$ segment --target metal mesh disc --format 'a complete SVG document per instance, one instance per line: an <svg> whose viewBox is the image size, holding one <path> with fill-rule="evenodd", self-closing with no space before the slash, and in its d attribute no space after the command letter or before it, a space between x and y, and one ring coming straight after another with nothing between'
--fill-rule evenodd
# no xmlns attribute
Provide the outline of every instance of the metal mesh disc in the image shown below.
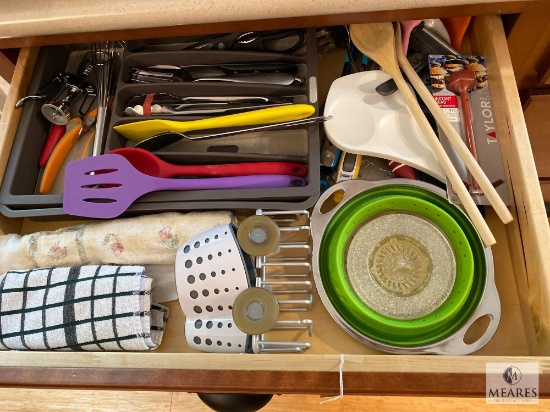
<svg viewBox="0 0 550 412"><path fill-rule="evenodd" d="M348 245L346 257L346 270L349 281L357 296L371 309L385 316L396 319L414 319L427 315L439 307L449 296L454 286L456 274L456 259L451 245L445 234L435 225L427 219L413 214L390 212L378 215L369 220L354 233Z"/></svg>

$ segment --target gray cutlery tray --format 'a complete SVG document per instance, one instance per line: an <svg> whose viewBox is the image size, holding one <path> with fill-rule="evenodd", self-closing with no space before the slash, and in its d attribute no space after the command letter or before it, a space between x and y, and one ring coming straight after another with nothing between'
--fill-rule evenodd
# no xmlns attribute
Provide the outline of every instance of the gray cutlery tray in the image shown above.
<svg viewBox="0 0 550 412"><path fill-rule="evenodd" d="M133 53L125 49L118 81L113 110L106 138L105 151L135 144L122 137L111 127L118 124L147 119L152 117L127 117L121 116L131 96L153 92L174 94L181 96L292 96L296 103L310 103L317 107L316 77L317 73L315 31L308 30L305 41L314 47L304 47L291 54L219 51L146 52ZM234 209L247 210L261 208L293 209L313 206L319 194L319 125L315 124L297 128L242 135L205 141L181 141L155 152L160 158L175 164L195 164L228 163L263 161L291 161L308 165L307 186L275 189L242 189L156 192L142 196L136 201L137 209L130 209L149 213L171 210L226 209L231 202ZM41 100L25 104L0 192L1 213L11 217L45 217L51 210L51 216L62 215L62 194L41 195L36 191L41 177L38 160L51 125L40 113ZM298 64L298 75L308 79L304 85L292 86L216 83L133 84L128 82L130 68L155 64L209 64L268 60ZM89 47L87 45L42 47L28 94L34 94L55 73L65 70L71 52ZM172 120L194 120L201 117L181 116L154 117Z"/></svg>
<svg viewBox="0 0 550 412"><path fill-rule="evenodd" d="M125 217L130 217L149 214L154 214L167 211L179 211L183 210L187 211L214 210L230 210L237 214L249 214L251 210L261 209L266 210L303 210L309 208L310 199L299 202L282 202L261 200L244 202L236 200L227 201L223 202L223 206L220 202L207 202L203 201L189 202L187 209L181 209L177 202L163 202L163 206L160 210L157 203L137 202L131 205L123 215ZM63 211L62 206L54 207L51 206L42 208L21 208L0 204L0 213L5 216L12 218L29 218L34 221L58 221L75 220L74 216L66 215ZM80 220L84 218L77 218Z"/></svg>

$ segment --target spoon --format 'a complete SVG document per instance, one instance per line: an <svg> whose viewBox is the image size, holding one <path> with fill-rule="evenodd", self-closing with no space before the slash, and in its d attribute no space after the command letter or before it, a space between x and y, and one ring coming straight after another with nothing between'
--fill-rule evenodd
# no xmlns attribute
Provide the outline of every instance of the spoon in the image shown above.
<svg viewBox="0 0 550 412"><path fill-rule="evenodd" d="M117 154L124 157L138 170L142 173L151 176L165 178L184 176L238 176L275 174L282 175L290 175L303 177L307 175L308 168L302 164L287 162L256 162L229 164L209 165L175 165L164 161L152 153L146 150L137 148L126 147L110 151L109 154Z"/></svg>
<svg viewBox="0 0 550 412"><path fill-rule="evenodd" d="M292 105L267 108L241 113L189 121L178 121L157 119L133 122L117 125L113 127L120 134L130 140L139 142L152 136L168 132L172 132L185 133L191 131L229 127L252 126L257 125L278 123L307 118L315 112L315 107L305 104L294 104Z"/></svg>
<svg viewBox="0 0 550 412"><path fill-rule="evenodd" d="M318 117L311 117L303 119L265 125L235 130L204 135L191 135L179 132L168 132L162 133L152 136L137 143L134 147L144 149L151 151L156 151L170 145L183 139L192 140L207 140L247 133L271 130L310 124L314 123L323 122L329 118L325 116L320 116Z"/></svg>
<svg viewBox="0 0 550 412"><path fill-rule="evenodd" d="M491 204L491 205L504 224L511 222L513 218L510 212L486 175L474 158L471 152L439 106L436 102L432 95L407 59L402 48L399 47L400 43L396 41L396 49L398 61L402 70L406 75L416 91L428 108L447 137L456 152L462 161L467 167L470 173L476 180L481 187L484 194ZM395 32L399 35L399 29Z"/></svg>
<svg viewBox="0 0 550 412"><path fill-rule="evenodd" d="M386 160L388 165L396 178L407 178L417 180L416 175L413 168L409 166L399 162L388 160ZM406 56L408 49L409 41L412 30L422 22L422 20L409 20L400 22L403 29L402 40L403 48ZM397 89L397 88L392 78L377 87L376 90L380 95L388 95L389 92L394 93ZM417 68L420 70L424 64L425 58L421 53L417 62Z"/></svg>
<svg viewBox="0 0 550 412"><path fill-rule="evenodd" d="M417 27L423 20L408 20L406 21L402 21L400 22L403 29L402 39L404 52L407 56L408 49L411 33L415 27ZM392 94L398 90L393 79L389 79L377 87L376 90L380 95L385 96ZM425 57L421 52L417 56L415 63L412 63L416 70L419 71L425 67L427 67L426 64L427 59ZM416 58L414 54L408 57L414 59Z"/></svg>
<svg viewBox="0 0 550 412"><path fill-rule="evenodd" d="M350 26L350 31L353 42L361 52L377 62L395 81L412 114L417 122L432 151L443 169L482 239L487 246L493 245L497 242L477 207L428 121L424 115L414 95L403 77L396 57L394 29L392 23L373 23L371 24L358 24Z"/></svg>

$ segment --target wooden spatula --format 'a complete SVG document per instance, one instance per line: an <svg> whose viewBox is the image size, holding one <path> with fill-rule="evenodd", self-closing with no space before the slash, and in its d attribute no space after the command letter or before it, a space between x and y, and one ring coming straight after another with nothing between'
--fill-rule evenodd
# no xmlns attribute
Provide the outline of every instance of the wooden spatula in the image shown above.
<svg viewBox="0 0 550 412"><path fill-rule="evenodd" d="M438 161L445 172L458 196L484 243L488 246L495 244L496 240L466 188L459 175L423 113L414 95L402 76L396 56L394 29L392 23L374 23L370 24L350 25L351 38L358 49L364 54L375 61L387 72L393 77L412 114L420 127L426 140Z"/></svg>

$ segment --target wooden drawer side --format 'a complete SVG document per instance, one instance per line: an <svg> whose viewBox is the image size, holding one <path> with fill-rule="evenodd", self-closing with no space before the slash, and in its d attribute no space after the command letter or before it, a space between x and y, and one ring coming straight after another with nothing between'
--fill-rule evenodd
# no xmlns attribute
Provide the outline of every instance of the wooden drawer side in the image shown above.
<svg viewBox="0 0 550 412"><path fill-rule="evenodd" d="M19 56L11 82L9 93L5 104L4 111L0 120L0 185L6 170L15 136L23 109L15 107L16 102L27 94L39 52L39 47L21 49ZM15 233L19 233L21 229L22 219L10 219L0 214L0 234Z"/></svg>
<svg viewBox="0 0 550 412"><path fill-rule="evenodd" d="M39 52L39 48L22 48L17 62L7 98L4 112L0 121L0 182L2 181L9 158L14 139L23 109L15 107L16 102L27 94Z"/></svg>
<svg viewBox="0 0 550 412"><path fill-rule="evenodd" d="M550 240L550 232L524 117L501 19L496 16L482 16L474 19L471 42L476 52L485 56L489 75L494 106L504 162L509 174L513 205L513 209L517 219L506 227L514 268L515 277L526 329L533 325L533 333L527 333L531 355L548 354L550 349L550 255L547 250Z"/></svg>

